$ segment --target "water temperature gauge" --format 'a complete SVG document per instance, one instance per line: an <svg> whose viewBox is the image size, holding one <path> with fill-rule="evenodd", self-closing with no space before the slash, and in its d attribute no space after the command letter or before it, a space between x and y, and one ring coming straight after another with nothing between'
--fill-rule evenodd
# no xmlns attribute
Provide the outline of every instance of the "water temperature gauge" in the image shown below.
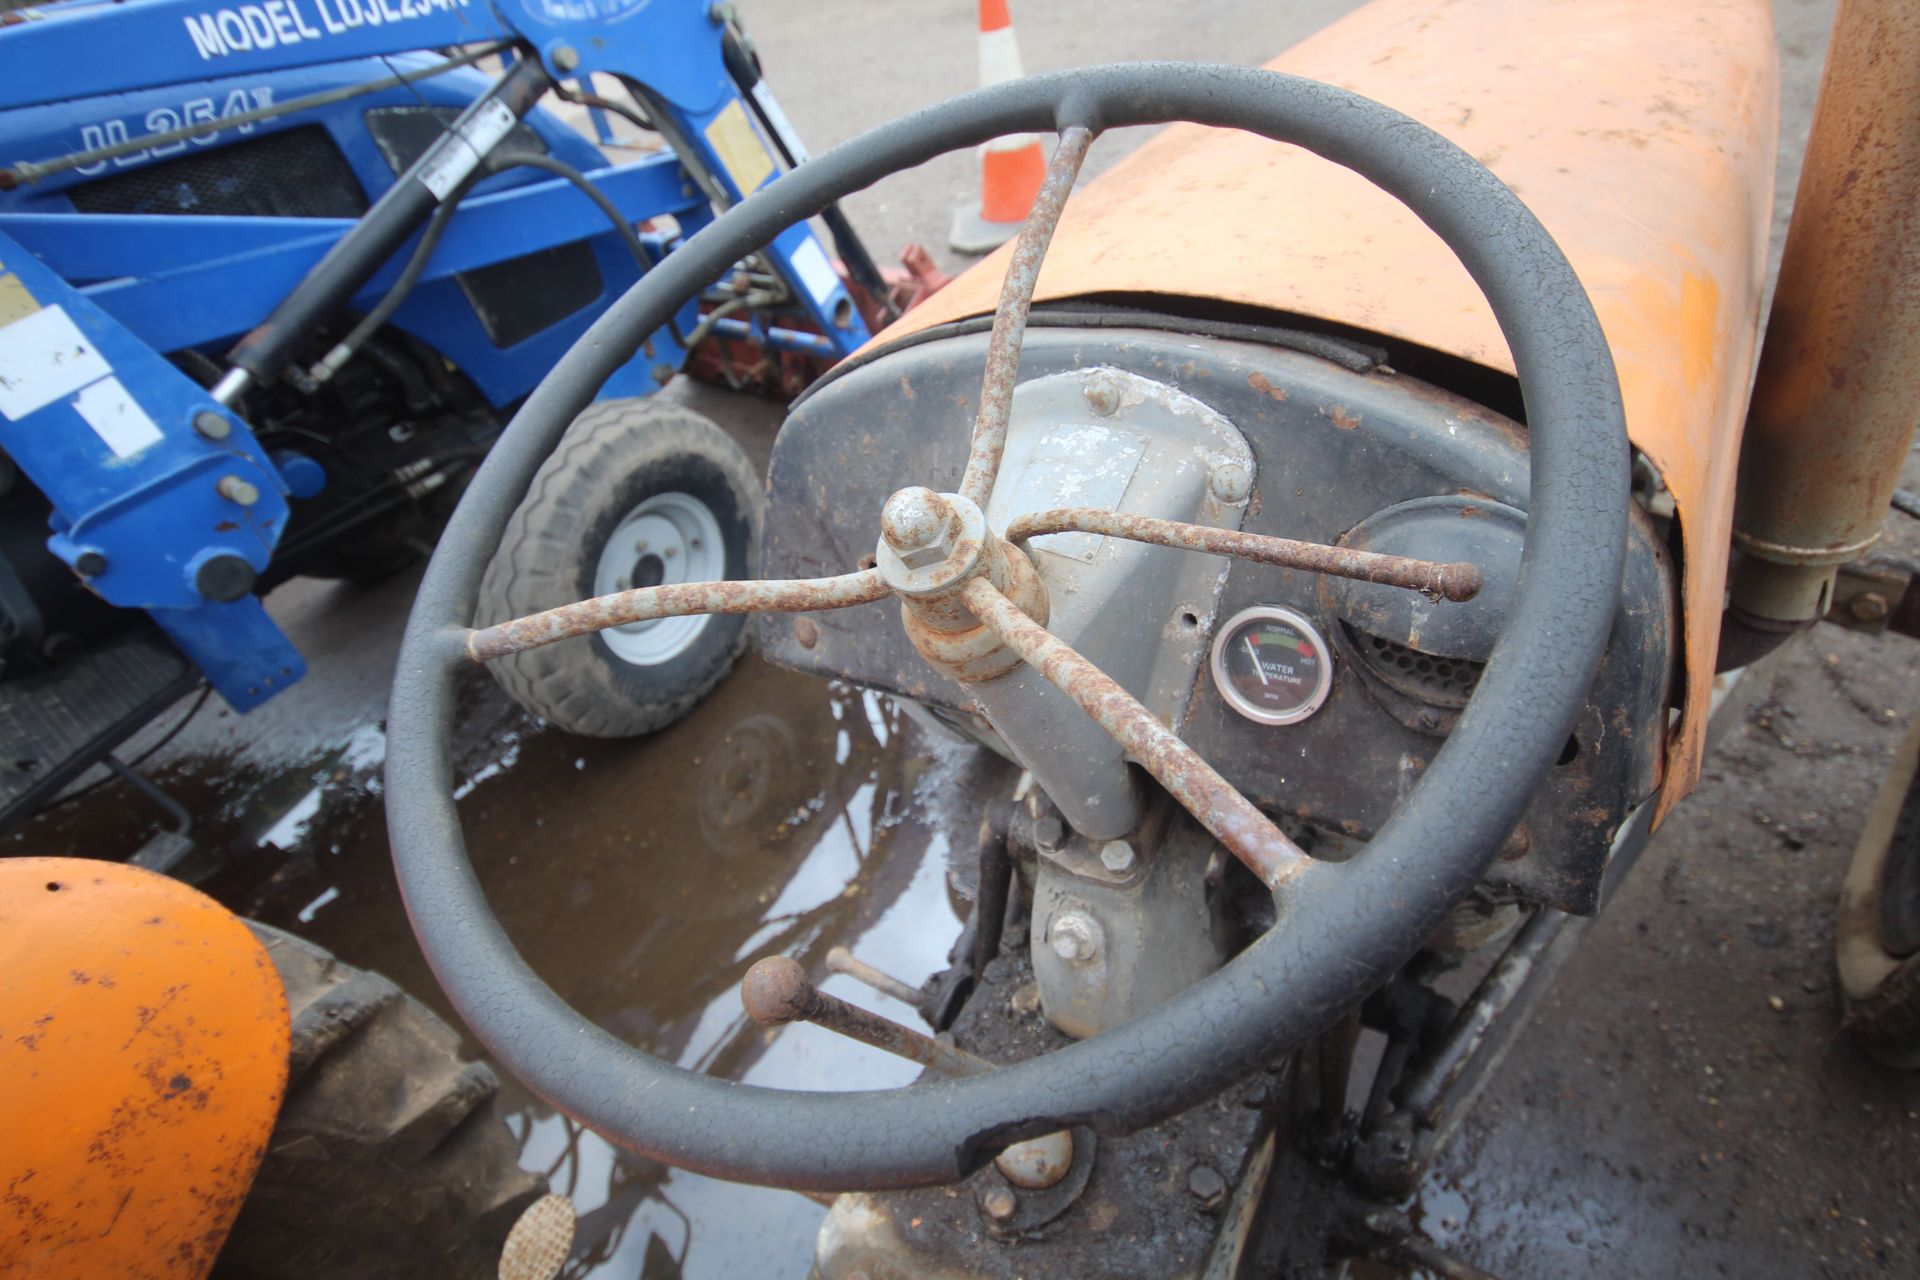
<svg viewBox="0 0 1920 1280"><path fill-rule="evenodd" d="M1230 618L1219 630L1212 646L1211 671L1217 690L1231 708L1249 720L1268 725L1290 725L1311 716L1325 702L1332 684L1332 656L1324 639L1306 617L1287 607L1262 605L1249 608Z"/></svg>

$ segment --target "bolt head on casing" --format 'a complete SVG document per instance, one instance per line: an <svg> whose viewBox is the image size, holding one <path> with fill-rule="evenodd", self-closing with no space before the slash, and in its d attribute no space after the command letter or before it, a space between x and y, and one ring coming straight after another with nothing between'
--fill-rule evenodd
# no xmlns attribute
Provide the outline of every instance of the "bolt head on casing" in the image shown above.
<svg viewBox="0 0 1920 1280"><path fill-rule="evenodd" d="M1115 840L1105 843L1100 852L1100 861L1107 871L1116 875L1123 875L1132 869L1135 861L1135 853L1130 843L1124 840Z"/></svg>
<svg viewBox="0 0 1920 1280"><path fill-rule="evenodd" d="M1227 1188L1224 1177L1208 1165L1197 1165L1190 1172L1188 1182L1190 1192L1200 1203L1203 1208L1211 1209L1216 1207L1224 1200Z"/></svg>
<svg viewBox="0 0 1920 1280"><path fill-rule="evenodd" d="M1215 497L1224 504L1237 505L1246 501L1251 493L1252 476L1247 467L1235 462L1225 462L1214 468L1210 476L1210 487Z"/></svg>
<svg viewBox="0 0 1920 1280"><path fill-rule="evenodd" d="M216 491L220 496L241 506L251 506L259 502L261 494L257 486L237 475L225 475L216 482Z"/></svg>
<svg viewBox="0 0 1920 1280"><path fill-rule="evenodd" d="M1096 958L1100 950L1101 931L1097 923L1087 916L1077 913L1061 915L1054 921L1049 933L1049 942L1057 956L1071 963L1087 963Z"/></svg>
<svg viewBox="0 0 1920 1280"><path fill-rule="evenodd" d="M1890 611L1890 605L1886 597L1878 592L1868 591L1853 597L1849 605L1849 611L1856 620L1864 622L1875 622L1886 618Z"/></svg>
<svg viewBox="0 0 1920 1280"><path fill-rule="evenodd" d="M882 531L884 540L908 569L924 569L948 559L960 529L960 520L951 503L931 489L916 486L903 489L891 496L883 508Z"/></svg>

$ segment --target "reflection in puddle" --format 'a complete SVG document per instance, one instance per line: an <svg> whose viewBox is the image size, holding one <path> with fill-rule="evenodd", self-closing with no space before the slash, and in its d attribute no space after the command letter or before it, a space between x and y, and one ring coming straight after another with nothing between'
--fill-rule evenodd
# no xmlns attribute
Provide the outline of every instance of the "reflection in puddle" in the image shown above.
<svg viewBox="0 0 1920 1280"><path fill-rule="evenodd" d="M641 744L595 744L582 770L555 758L550 735L530 741L516 768L474 791L463 808L477 864L508 929L554 989L602 1028L686 1068L775 1088L840 1089L904 1086L918 1069L805 1024L765 1033L743 1017L737 985L751 963L769 954L796 955L827 988L918 1026L913 1010L825 973L825 951L837 944L915 984L942 966L959 925L948 904L946 874L951 828L971 831L970 806L952 804L983 765L972 751L932 747L880 698L755 667L742 669L690 723ZM726 1184L630 1157L511 1086L504 1097L527 1167L546 1172L582 1215L573 1275L804 1277L821 1208L791 1193Z"/></svg>

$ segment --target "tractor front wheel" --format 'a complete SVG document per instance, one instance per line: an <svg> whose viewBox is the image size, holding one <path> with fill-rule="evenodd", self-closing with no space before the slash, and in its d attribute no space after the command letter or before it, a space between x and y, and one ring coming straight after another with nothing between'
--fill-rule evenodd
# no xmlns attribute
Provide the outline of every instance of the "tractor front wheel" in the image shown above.
<svg viewBox="0 0 1920 1280"><path fill-rule="evenodd" d="M718 425L688 409L648 398L598 402L580 415L535 477L485 574L474 622L486 626L591 597L638 587L754 576L764 503L761 480L743 451ZM728 672L747 643L744 616L700 616L638 622L497 660L488 667L518 705L566 731L592 737L632 737L660 730L685 716Z"/></svg>

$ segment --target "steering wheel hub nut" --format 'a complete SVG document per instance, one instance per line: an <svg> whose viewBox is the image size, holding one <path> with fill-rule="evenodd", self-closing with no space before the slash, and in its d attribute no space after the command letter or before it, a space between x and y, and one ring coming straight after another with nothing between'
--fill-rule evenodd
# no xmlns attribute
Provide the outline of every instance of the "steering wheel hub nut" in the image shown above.
<svg viewBox="0 0 1920 1280"><path fill-rule="evenodd" d="M1022 665L1019 656L977 619L962 599L962 589L981 575L1039 625L1048 622L1047 594L1029 557L990 530L978 504L957 493L940 494L921 486L898 490L885 504L874 564L887 586L901 599L903 625L916 650L934 667L963 683L992 680Z"/></svg>

